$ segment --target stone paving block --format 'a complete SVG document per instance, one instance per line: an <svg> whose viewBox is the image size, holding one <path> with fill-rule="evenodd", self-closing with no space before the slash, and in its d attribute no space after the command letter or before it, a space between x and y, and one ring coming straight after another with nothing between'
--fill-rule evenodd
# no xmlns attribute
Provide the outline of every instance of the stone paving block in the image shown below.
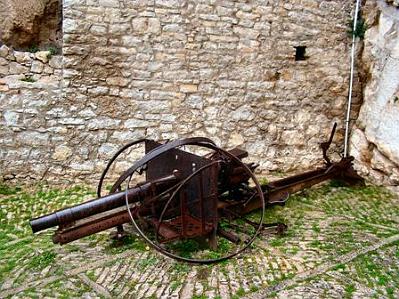
<svg viewBox="0 0 399 299"><path fill-rule="evenodd" d="M211 298L231 298L235 296L243 297L264 298L264 292L275 293L277 297L302 298L318 296L337 297L347 294L360 298L383 297L396 298L399 284L398 251L399 229L394 217L399 217L398 198L383 189L370 186L360 190L345 188L339 189L322 186L292 197L285 208L274 208L269 211L269 216L282 217L290 226L285 236L261 235L254 246L240 257L221 264L210 266L197 266L181 264L165 258L152 250L138 250L127 246L117 247L109 240L108 233L98 234L61 247L52 244L48 232L33 237L25 221L33 215L75 203L90 195L92 191L83 188L60 191L46 190L38 192L22 190L10 195L0 195L0 236L4 236L5 244L0 246L0 298L11 296L15 297L48 296L67 294L78 297L93 298L108 295L117 298L131 297L136 298L188 298L204 296ZM350 199L351 205L342 209L343 203ZM360 219L354 215L363 215Z"/></svg>

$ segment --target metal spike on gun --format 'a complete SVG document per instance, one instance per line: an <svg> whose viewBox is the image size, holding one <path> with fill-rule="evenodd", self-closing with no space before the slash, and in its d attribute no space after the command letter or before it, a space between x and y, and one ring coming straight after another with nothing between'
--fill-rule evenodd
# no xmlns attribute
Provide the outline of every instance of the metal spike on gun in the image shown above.
<svg viewBox="0 0 399 299"><path fill-rule="evenodd" d="M249 154L237 148L228 151L217 147L213 141L207 138L199 137L174 140L162 143L147 139L142 139L128 144L121 148L109 162L102 175L97 190L98 198L33 219L29 222L34 233L53 227L58 226L53 237L53 243L64 244L115 227L117 228L117 236L124 236L123 224L132 223L137 233L154 248L167 256L183 261L194 263L210 263L222 261L237 255L250 246L263 230L273 228L280 233L288 227L282 223L264 223L264 216L270 205L283 205L291 194L330 179L337 179L349 184L364 184L363 180L354 170L352 165L353 157L343 157L339 162L332 162L327 154L336 130L335 123L329 141L320 144L325 162L324 167L260 185L254 173L257 164L242 162ZM119 156L132 148L142 146L146 154L120 175L113 185L108 195L103 196L102 192L104 179ZM196 241L203 248L208 247L215 250L223 243L224 253L214 258L203 256L183 256L179 250L179 243L186 240ZM207 152L201 156L197 152Z"/></svg>

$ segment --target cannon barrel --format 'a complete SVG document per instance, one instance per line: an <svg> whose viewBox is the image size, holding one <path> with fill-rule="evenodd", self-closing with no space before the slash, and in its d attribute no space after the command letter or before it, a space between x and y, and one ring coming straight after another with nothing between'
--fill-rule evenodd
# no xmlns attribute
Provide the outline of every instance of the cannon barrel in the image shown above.
<svg viewBox="0 0 399 299"><path fill-rule="evenodd" d="M91 200L81 204L60 210L50 214L30 220L30 225L34 233L56 226L62 226L87 217L123 206L126 202L125 196L125 192L118 192L106 196ZM176 173L171 175L151 182L147 182L134 188L128 190L129 203L138 201L146 196L148 192L152 192L154 186L161 189L168 188L172 183L176 183L177 179Z"/></svg>

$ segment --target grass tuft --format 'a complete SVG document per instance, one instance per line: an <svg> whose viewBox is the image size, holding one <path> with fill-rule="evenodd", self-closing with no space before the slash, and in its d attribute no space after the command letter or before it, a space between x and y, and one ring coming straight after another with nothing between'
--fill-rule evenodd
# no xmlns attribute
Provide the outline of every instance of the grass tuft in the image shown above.
<svg viewBox="0 0 399 299"><path fill-rule="evenodd" d="M15 186L10 186L3 183L0 183L0 195L11 195L16 194L21 191L21 187Z"/></svg>
<svg viewBox="0 0 399 299"><path fill-rule="evenodd" d="M50 250L44 252L39 255L33 257L29 263L30 267L39 270L41 270L54 263L55 259L57 255L54 251Z"/></svg>

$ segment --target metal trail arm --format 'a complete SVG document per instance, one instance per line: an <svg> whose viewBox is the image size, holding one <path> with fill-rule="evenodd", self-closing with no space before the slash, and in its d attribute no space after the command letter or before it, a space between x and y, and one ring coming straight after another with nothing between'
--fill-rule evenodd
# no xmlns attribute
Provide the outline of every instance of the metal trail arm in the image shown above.
<svg viewBox="0 0 399 299"><path fill-rule="evenodd" d="M364 179L357 175L352 166L353 157L344 157L338 162L333 163L328 156L327 152L331 145L337 128L337 123L334 123L329 139L325 142L320 143L320 147L322 151L325 162L325 167L278 180L262 186L265 191L264 196L266 203L270 205L275 204L284 204L290 194L294 193L330 179L340 179L348 184L364 184ZM243 215L259 208L259 202L255 197L252 200L248 202L240 212Z"/></svg>
<svg viewBox="0 0 399 299"><path fill-rule="evenodd" d="M353 158L349 157L347 158L342 158L341 162L334 163L326 167L285 178L262 186L264 190L264 196L266 203L270 205L275 204L284 204L289 195L310 187L317 184L330 179L341 179L350 183L348 179L351 179L351 171L352 167L351 165ZM253 198L250 202L246 204L244 208L239 211L243 215L259 208L259 200ZM362 184L363 180L359 177L358 182Z"/></svg>

